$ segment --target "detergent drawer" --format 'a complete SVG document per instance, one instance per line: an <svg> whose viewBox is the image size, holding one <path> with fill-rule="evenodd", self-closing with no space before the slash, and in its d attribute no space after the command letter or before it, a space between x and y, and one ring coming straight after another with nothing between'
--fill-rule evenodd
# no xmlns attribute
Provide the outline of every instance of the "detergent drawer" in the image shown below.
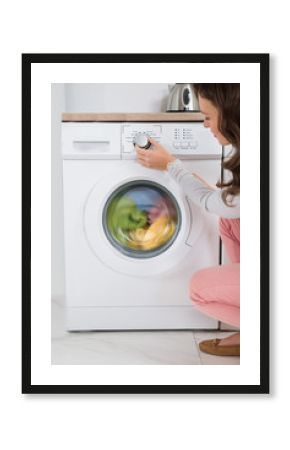
<svg viewBox="0 0 290 450"><path fill-rule="evenodd" d="M120 124L116 123L62 123L62 151L63 159L103 159L108 160L121 158L121 149L120 142L121 138L120 129Z"/></svg>

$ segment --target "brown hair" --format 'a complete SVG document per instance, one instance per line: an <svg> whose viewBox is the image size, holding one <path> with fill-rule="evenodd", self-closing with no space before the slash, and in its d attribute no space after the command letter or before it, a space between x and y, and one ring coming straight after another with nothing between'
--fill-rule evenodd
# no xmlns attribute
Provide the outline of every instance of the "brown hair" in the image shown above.
<svg viewBox="0 0 290 450"><path fill-rule="evenodd" d="M200 96L210 101L218 110L219 117L218 122L218 127L221 134L233 145L233 151L228 159L224 160L222 163L222 168L229 170L232 174L232 179L227 182L221 181L217 183L217 187L225 188L222 194L223 200L227 205L227 198L229 194L234 196L240 194L240 84L236 83L229 83L211 84L194 84L194 90L197 97Z"/></svg>

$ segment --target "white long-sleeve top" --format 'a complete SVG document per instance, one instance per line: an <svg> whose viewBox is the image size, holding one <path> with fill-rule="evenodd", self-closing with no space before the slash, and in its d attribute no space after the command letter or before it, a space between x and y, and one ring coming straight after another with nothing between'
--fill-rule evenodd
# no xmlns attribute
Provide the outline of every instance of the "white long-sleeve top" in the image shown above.
<svg viewBox="0 0 290 450"><path fill-rule="evenodd" d="M222 198L222 191L223 190L211 187L204 183L185 168L180 160L176 159L167 165L167 169L171 177L176 180L183 190L187 197L194 203L201 207L208 212L216 214L222 217L231 219L240 217L240 197L239 195L232 198L228 197L230 206L226 205Z"/></svg>

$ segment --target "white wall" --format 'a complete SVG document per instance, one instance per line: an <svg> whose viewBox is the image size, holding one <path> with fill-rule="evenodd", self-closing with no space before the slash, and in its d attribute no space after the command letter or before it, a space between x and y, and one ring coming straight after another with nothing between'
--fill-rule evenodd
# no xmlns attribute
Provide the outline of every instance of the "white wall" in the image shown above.
<svg viewBox="0 0 290 450"><path fill-rule="evenodd" d="M51 293L54 300L62 301L66 289L64 283L63 214L62 177L61 142L61 112L159 112L166 111L167 100L169 91L167 84L139 84L52 84L51 98L52 98L51 120L52 128L52 142L51 171L52 175L51 204L51 225L52 229L51 236L52 241L51 258Z"/></svg>
<svg viewBox="0 0 290 450"><path fill-rule="evenodd" d="M61 113L66 110L65 101L65 84L52 84L51 87L51 289L53 298L62 298L64 294L64 255L63 244L64 240L63 227L63 206L62 183L62 171L61 148Z"/></svg>
<svg viewBox="0 0 290 450"><path fill-rule="evenodd" d="M67 112L155 112L166 111L166 107L168 95L168 84L142 84L138 83L124 84L88 84L65 84L66 98L66 102Z"/></svg>

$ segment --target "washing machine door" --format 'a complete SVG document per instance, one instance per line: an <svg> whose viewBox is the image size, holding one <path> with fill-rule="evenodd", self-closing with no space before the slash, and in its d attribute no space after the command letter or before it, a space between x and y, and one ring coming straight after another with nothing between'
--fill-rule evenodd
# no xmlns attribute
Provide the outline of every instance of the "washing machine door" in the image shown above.
<svg viewBox="0 0 290 450"><path fill-rule="evenodd" d="M177 183L165 172L147 169L131 161L122 169L106 175L95 184L88 196L84 208L84 229L88 244L95 255L106 265L115 271L135 276L154 276L175 269L191 248L201 232L202 224L202 217L198 208L188 202Z"/></svg>

